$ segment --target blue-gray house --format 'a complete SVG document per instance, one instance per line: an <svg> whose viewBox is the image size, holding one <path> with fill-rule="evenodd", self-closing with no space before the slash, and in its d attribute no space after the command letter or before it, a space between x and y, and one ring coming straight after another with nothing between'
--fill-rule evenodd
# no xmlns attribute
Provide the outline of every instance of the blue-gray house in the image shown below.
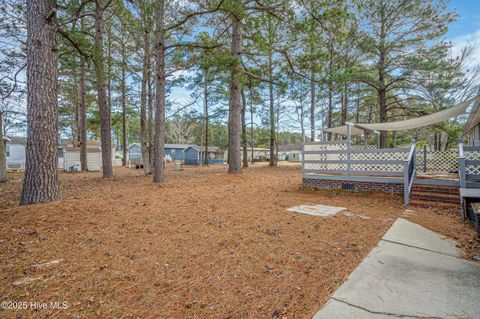
<svg viewBox="0 0 480 319"><path fill-rule="evenodd" d="M204 154L204 149L200 149L200 147L194 145L186 148L185 151L185 158L184 163L188 165L198 165L203 162ZM208 164L224 164L223 156L223 152L218 147L214 146L208 146Z"/></svg>
<svg viewBox="0 0 480 319"><path fill-rule="evenodd" d="M193 145L189 144L165 144L165 157L167 161L185 161L185 149ZM128 151L127 156L128 156L127 161L141 160L141 148L140 143L133 143L128 147Z"/></svg>

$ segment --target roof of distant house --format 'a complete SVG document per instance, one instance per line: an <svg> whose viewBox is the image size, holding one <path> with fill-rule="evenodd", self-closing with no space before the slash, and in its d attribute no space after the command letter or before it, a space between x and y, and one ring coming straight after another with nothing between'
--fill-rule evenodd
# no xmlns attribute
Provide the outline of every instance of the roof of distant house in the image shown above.
<svg viewBox="0 0 480 319"><path fill-rule="evenodd" d="M285 152L301 150L301 145L295 144L287 144L285 145L279 145L278 147L278 151L281 152Z"/></svg>
<svg viewBox="0 0 480 319"><path fill-rule="evenodd" d="M221 149L217 146L208 146L208 152L216 152L220 150ZM190 145L190 146L186 148L191 148L189 147L196 149L198 151L203 151L205 150L205 146L199 147L201 146L194 145Z"/></svg>
<svg viewBox="0 0 480 319"><path fill-rule="evenodd" d="M26 140L27 138L23 136L9 136L10 140L9 144L20 144L24 145L26 144Z"/></svg>
<svg viewBox="0 0 480 319"><path fill-rule="evenodd" d="M9 136L10 140L9 143L11 144L15 144L26 145L27 139L27 137L23 136ZM59 142L59 146L62 147L73 147L73 143L71 139L61 139ZM94 140L87 140L87 147L100 147L101 145L100 140L96 139L92 139ZM113 143L112 146L114 146Z"/></svg>
<svg viewBox="0 0 480 319"><path fill-rule="evenodd" d="M195 149L200 149L200 147L196 145L192 144L168 144L168 143L164 145L165 148L176 149L186 149L190 147L197 148ZM219 149L217 146L209 146L209 150L215 151ZM140 143L133 143L128 146L128 148L129 148L135 145L140 147Z"/></svg>

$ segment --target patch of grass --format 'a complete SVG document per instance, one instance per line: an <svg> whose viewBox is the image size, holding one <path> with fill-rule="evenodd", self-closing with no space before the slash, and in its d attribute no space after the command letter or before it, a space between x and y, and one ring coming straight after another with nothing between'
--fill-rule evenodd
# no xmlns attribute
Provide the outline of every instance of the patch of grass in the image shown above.
<svg viewBox="0 0 480 319"><path fill-rule="evenodd" d="M308 186L301 184L299 187L300 190L315 191L319 191L319 188L312 186Z"/></svg>
<svg viewBox="0 0 480 319"><path fill-rule="evenodd" d="M373 193L369 190L361 190L357 192L362 196L368 196L372 194Z"/></svg>
<svg viewBox="0 0 480 319"><path fill-rule="evenodd" d="M335 196L340 194L341 192L341 190L337 189L329 189L328 192L329 194Z"/></svg>

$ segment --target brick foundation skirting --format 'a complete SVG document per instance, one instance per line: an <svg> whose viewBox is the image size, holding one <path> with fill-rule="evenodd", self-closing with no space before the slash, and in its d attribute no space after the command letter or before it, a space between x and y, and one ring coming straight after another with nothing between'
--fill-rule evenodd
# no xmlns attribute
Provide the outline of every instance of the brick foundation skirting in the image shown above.
<svg viewBox="0 0 480 319"><path fill-rule="evenodd" d="M403 182L401 183L389 183L358 181L345 181L339 180L319 179L315 179L303 178L303 185L307 187L313 187L321 189L345 189L357 191L362 191L366 190L375 191L380 191L397 194L403 194L404 188Z"/></svg>

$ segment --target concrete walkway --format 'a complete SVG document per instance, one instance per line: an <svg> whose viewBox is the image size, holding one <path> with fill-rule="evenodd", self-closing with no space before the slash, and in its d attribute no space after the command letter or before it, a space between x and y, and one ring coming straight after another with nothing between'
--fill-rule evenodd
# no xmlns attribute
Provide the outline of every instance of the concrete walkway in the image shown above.
<svg viewBox="0 0 480 319"><path fill-rule="evenodd" d="M480 318L480 265L456 257L459 253L454 241L447 239L436 233L403 219L398 219L392 226L379 243L349 277L347 281L339 288L322 309L315 315L313 319L365 319L369 318L380 319L405 318L450 318L455 319Z"/></svg>

